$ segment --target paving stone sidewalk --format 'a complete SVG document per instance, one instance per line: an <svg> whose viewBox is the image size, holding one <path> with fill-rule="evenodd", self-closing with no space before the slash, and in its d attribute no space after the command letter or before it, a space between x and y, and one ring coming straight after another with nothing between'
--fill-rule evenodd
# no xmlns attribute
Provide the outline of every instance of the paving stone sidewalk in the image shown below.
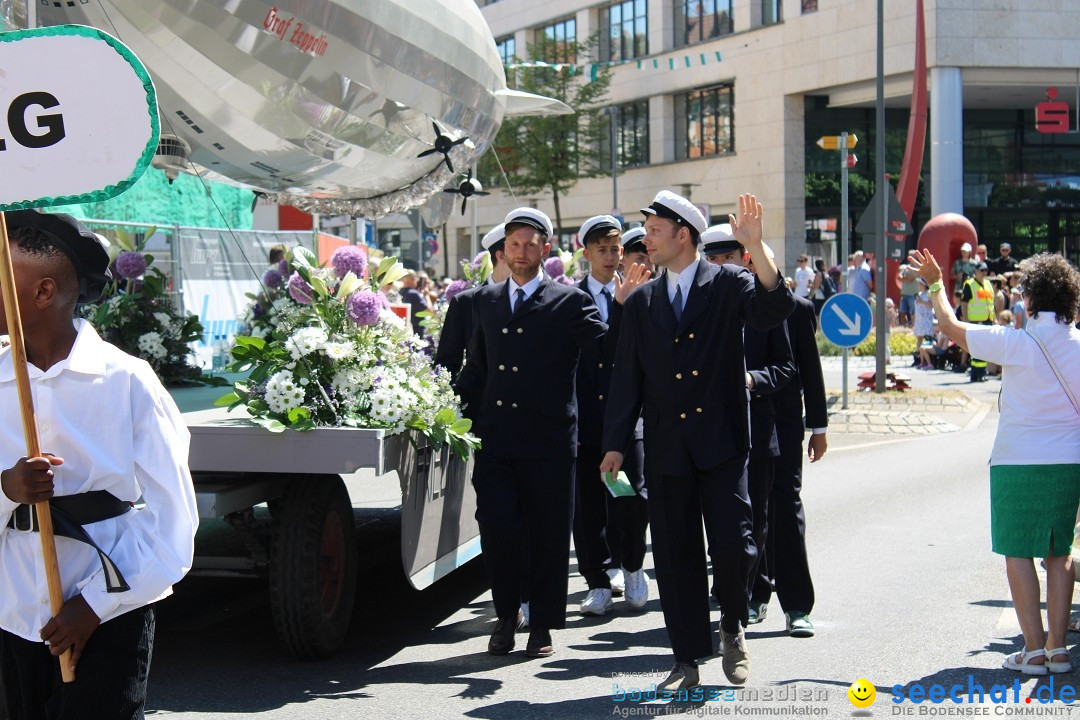
<svg viewBox="0 0 1080 720"><path fill-rule="evenodd" d="M829 411L829 435L841 433L880 435L928 435L958 432L971 417L983 409L983 404L960 391L912 389L904 392L888 392L880 394L862 391L848 390L848 409L841 409L841 392L833 390L826 392Z"/></svg>

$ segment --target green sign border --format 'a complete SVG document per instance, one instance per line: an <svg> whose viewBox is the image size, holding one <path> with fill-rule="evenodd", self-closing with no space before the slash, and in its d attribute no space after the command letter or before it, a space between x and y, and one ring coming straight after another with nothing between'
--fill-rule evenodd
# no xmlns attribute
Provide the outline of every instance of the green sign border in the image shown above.
<svg viewBox="0 0 1080 720"><path fill-rule="evenodd" d="M12 42L31 37L64 36L79 36L106 41L133 69L145 88L152 133L141 155L127 179L99 190L76 195L41 198L0 205L0 211L46 207L106 200L127 191L144 173L150 164L159 144L160 130L156 92L150 75L140 60L127 46L111 35L97 28L79 25L59 25L47 27L0 33L0 42Z"/></svg>

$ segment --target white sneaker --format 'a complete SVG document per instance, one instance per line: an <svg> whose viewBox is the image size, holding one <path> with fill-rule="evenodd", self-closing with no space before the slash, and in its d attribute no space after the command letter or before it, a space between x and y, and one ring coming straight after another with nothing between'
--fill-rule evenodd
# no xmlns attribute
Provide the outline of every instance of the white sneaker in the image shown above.
<svg viewBox="0 0 1080 720"><path fill-rule="evenodd" d="M624 571L620 568L610 568L607 572L610 582L610 587L612 595L616 597L624 595L625 585Z"/></svg>
<svg viewBox="0 0 1080 720"><path fill-rule="evenodd" d="M648 577L642 567L641 569L631 572L625 572L625 600L628 606L634 609L640 609L645 606L649 598Z"/></svg>
<svg viewBox="0 0 1080 720"><path fill-rule="evenodd" d="M519 616L520 620L517 630L521 631L529 627L530 612L529 603L525 602L521 603Z"/></svg>
<svg viewBox="0 0 1080 720"><path fill-rule="evenodd" d="M602 616L612 609L613 605L612 594L611 590L604 588L596 588L588 591L585 600L581 603L580 610L581 614L588 615Z"/></svg>

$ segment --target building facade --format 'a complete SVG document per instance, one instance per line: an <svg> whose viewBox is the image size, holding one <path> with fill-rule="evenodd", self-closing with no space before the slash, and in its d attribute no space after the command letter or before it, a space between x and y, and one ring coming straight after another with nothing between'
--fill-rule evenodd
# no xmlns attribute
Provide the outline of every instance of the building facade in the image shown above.
<svg viewBox="0 0 1080 720"><path fill-rule="evenodd" d="M667 188L691 198L717 223L725 220L740 192L755 192L766 207L765 234L787 274L802 251L840 263L835 241L839 224L840 154L817 147L819 136L851 132L859 138L849 195L852 227L869 202L879 165L875 155L876 3L871 0L557 0L477 0L508 66L527 56L530 44L545 43L557 52L561 39L599 37L598 58L550 58L587 67L591 62L613 63L608 101L619 108L615 125L619 164L616 198L610 176L581 180L561 203L564 239L589 216L618 210L632 224L658 189ZM919 196L912 219L916 232L933 213L962 212L974 222L994 258L999 242L1011 242L1018 257L1042 250L1064 251L1075 263L1080 257L1080 137L1076 115L1080 84L1080 0L924 0L930 115ZM885 171L898 178L906 140L915 58L915 1L888 0L884 3L886 128ZM476 238L498 223L515 202L509 193L497 188L476 203L475 237L471 215L452 214L445 227L452 261L477 249ZM1067 132L1043 133L1036 129L1036 105L1048 99L1048 88L1056 88L1068 111ZM552 214L551 198L542 194L519 199ZM862 241L853 233L853 249Z"/></svg>

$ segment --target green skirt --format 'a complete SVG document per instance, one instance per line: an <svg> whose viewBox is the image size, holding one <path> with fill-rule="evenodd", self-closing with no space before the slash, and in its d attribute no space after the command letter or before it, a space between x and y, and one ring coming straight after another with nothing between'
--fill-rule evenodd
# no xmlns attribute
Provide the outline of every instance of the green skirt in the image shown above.
<svg viewBox="0 0 1080 720"><path fill-rule="evenodd" d="M992 552L1007 556L1029 558L1067 555L1071 552L1080 494L1080 464L1060 464L1056 465L999 465L990 467L991 513Z"/></svg>

